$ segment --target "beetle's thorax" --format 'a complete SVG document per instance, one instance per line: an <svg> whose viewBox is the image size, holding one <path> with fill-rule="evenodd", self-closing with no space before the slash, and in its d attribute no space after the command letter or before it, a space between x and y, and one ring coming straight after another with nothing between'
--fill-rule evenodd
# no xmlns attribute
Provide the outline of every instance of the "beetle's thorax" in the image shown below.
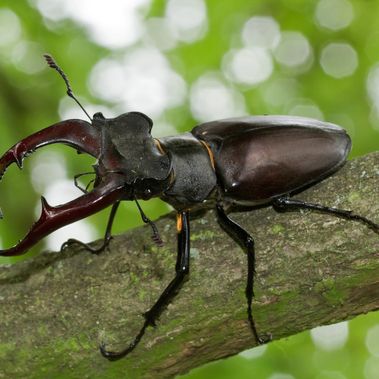
<svg viewBox="0 0 379 379"><path fill-rule="evenodd" d="M163 200L169 203L177 209L188 209L197 206L205 201L216 187L217 181L216 175L211 157L207 147L190 133L186 133L176 136L162 138L160 141L164 149L168 151L171 159L173 180L170 187L161 196Z"/></svg>
<svg viewBox="0 0 379 379"><path fill-rule="evenodd" d="M104 177L108 174L114 174L121 175L126 187L130 189L131 196L146 199L159 195L169 186L171 166L170 157L163 151L159 147L151 134L152 121L142 113L135 112L131 112L112 119L105 119L98 114L94 115L93 126L100 129L102 138L101 145L101 152L96 168L99 178Z"/></svg>

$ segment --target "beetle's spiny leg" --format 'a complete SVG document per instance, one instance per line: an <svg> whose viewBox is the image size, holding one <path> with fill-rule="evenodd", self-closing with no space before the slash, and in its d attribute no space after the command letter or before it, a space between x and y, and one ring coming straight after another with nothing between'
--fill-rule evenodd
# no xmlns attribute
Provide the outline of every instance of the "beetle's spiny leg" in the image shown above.
<svg viewBox="0 0 379 379"><path fill-rule="evenodd" d="M86 243L83 242L75 239L70 239L63 243L61 247L61 251L74 244L76 244L80 245L87 250L94 254L99 254L106 249L109 244L111 239L112 239L111 231L115 216L120 203L120 201L118 201L113 204L108 221L105 234L103 241L103 242L99 247L95 248Z"/></svg>
<svg viewBox="0 0 379 379"><path fill-rule="evenodd" d="M283 196L278 198L274 200L272 204L275 210L280 212L283 211L288 211L301 209L305 209L314 210L323 213L332 214L338 217L346 219L360 222L364 224L375 232L379 234L379 224L375 223L364 216L358 215L349 210L345 210L313 203L309 203L304 201Z"/></svg>
<svg viewBox="0 0 379 379"><path fill-rule="evenodd" d="M162 247L164 244L161 238L158 230L154 222L149 219L145 214L136 198L135 201L139 210L141 217L144 223L149 224L152 230L152 234L151 238L155 244L159 247Z"/></svg>
<svg viewBox="0 0 379 379"><path fill-rule="evenodd" d="M253 334L258 344L268 343L271 339L271 335L264 337L259 336L252 313L252 302L254 295L255 258L255 254L254 241L250 234L246 231L238 224L229 218L220 204L217 204L216 209L217 211L218 221L221 226L244 250L247 254L248 266L245 294L247 302L247 311L249 324Z"/></svg>
<svg viewBox="0 0 379 379"><path fill-rule="evenodd" d="M148 326L155 326L157 320L166 307L178 292L189 273L190 249L190 230L189 215L187 211L178 213L178 226L178 247L176 264L175 268L176 274L174 278L165 289L156 302L144 315L145 321L142 327L137 335L127 348L119 352L107 351L103 343L101 344L100 349L102 355L112 361L122 358L129 354L138 344L142 338Z"/></svg>

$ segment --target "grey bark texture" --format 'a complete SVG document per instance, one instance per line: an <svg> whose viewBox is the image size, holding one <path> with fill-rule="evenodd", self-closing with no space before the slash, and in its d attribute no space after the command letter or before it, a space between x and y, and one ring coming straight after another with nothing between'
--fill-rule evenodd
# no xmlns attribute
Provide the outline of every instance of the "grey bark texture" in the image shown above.
<svg viewBox="0 0 379 379"><path fill-rule="evenodd" d="M213 210L191 221L191 273L182 290L162 315L156 328L148 328L142 342L128 357L116 362L109 362L100 355L98 347L103 340L109 349L122 349L131 341L143 323L142 313L148 310L174 275L176 248L176 231L174 214L170 214L156 222L165 243L164 248L158 248L150 241L150 227L142 227L114 237L108 250L97 257L79 248L59 253L44 253L26 262L0 268L0 378L169 378L210 361L232 355L256 345L247 323L244 292L247 264L245 255L237 244L226 235L218 225ZM317 326L341 321L379 308L379 235L361 224L314 212L295 212L278 214L271 207L253 211L231 214L232 218L245 227L255 239L257 266L253 310L259 333L272 335L274 340ZM337 174L296 197L304 200L347 209L379 222L379 152L349 162Z"/></svg>

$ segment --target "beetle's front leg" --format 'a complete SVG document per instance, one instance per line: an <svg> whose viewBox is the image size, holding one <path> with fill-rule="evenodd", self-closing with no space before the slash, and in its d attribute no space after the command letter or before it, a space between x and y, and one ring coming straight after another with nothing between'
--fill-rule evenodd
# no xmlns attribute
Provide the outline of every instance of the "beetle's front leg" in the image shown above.
<svg viewBox="0 0 379 379"><path fill-rule="evenodd" d="M247 311L250 327L256 340L260 345L271 340L271 336L263 338L259 336L252 313L252 302L254 295L254 288L255 260L255 254L254 241L250 234L239 225L228 217L223 208L220 204L217 204L216 210L217 210L218 221L221 226L243 249L247 254L248 267L247 274L247 279L245 292L247 303Z"/></svg>
<svg viewBox="0 0 379 379"><path fill-rule="evenodd" d="M375 232L379 234L379 224L377 224L363 216L355 214L349 210L345 210L332 207L329 207L318 204L305 202L305 201L290 198L285 196L282 196L275 199L272 203L274 209L279 212L290 211L302 209L306 209L313 210L323 213L331 214L348 220L356 221L360 222L364 224Z"/></svg>
<svg viewBox="0 0 379 379"><path fill-rule="evenodd" d="M108 359L112 361L122 358L129 354L138 344L142 338L148 326L155 326L161 314L174 297L179 291L184 281L188 277L189 271L190 249L190 231L189 214L187 211L183 211L177 214L177 220L178 244L176 265L175 268L176 274L174 278L165 289L156 302L144 315L145 321L139 332L130 345L120 352L108 351L103 344L100 347L101 354Z"/></svg>
<svg viewBox="0 0 379 379"><path fill-rule="evenodd" d="M81 246L85 249L94 254L99 254L105 250L109 244L112 237L111 231L114 219L120 203L120 201L118 201L112 206L103 240L103 243L99 247L95 248L84 242L74 239L69 239L61 245L61 251L73 245L77 244Z"/></svg>

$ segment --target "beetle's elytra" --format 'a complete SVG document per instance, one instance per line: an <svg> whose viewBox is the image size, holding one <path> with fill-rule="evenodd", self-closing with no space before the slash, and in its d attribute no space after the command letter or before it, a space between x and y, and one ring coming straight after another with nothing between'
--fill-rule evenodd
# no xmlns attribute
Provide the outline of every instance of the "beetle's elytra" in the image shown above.
<svg viewBox="0 0 379 379"><path fill-rule="evenodd" d="M75 240L68 240L63 247L73 243L80 243L93 253L99 253L109 244L112 224L120 202L124 200L136 201L144 221L152 225L154 241L161 243L156 226L145 216L137 200L159 197L174 207L177 212L178 249L175 276L154 305L144 316L145 320L139 333L123 351L117 352L108 351L101 345L101 353L110 360L116 360L126 355L136 347L148 326L154 325L162 312L178 291L189 272L190 228L189 217L191 210L204 206L207 202L216 208L219 222L223 229L237 241L247 254L248 270L246 289L248 320L257 342L264 342L256 330L251 309L253 294L254 266L255 258L254 241L247 231L230 219L225 209L231 204L272 206L278 210L307 208L337 215L345 218L361 221L379 234L379 225L362 216L346 211L292 199L291 195L330 176L344 164L351 147L351 140L345 130L334 124L301 117L287 116L253 116L208 122L195 127L191 132L171 137L156 139L151 136L152 122L150 118L140 112L130 112L111 119L106 118L100 113L96 113L90 123L82 120L66 120L48 127L18 142L0 158L0 179L9 165L14 162L21 168L25 155L48 144L62 143L95 157L93 190L83 189L84 195L61 206L53 207L42 197L42 214L25 237L15 246L0 251L1 256L13 256L22 254L47 235L63 226L93 214L107 207L112 206L103 244L98 250ZM68 95L74 98L66 76L50 56L46 56L49 65L60 73L67 85Z"/></svg>

